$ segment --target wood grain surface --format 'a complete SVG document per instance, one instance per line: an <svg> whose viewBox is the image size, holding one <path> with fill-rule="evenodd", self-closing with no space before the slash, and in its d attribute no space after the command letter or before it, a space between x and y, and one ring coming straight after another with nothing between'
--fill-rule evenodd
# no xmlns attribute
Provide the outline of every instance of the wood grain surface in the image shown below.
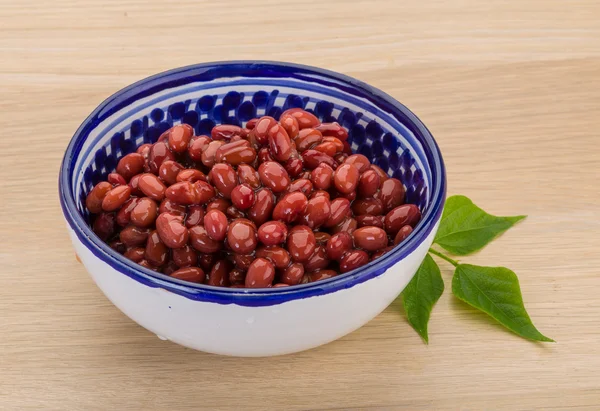
<svg viewBox="0 0 600 411"><path fill-rule="evenodd" d="M166 1L0 0L0 410L372 410L499 410L600 409L600 135L600 1L544 0L347 1L307 0L292 3L269 0L205 2L188 0ZM58 203L57 174L64 149L79 124L107 96L136 80L170 68L200 62L228 59L271 59L309 64L342 72L379 87L410 107L429 127L439 143L447 165L450 194L463 193L490 212L500 215L528 214L529 218L478 254L463 260L482 265L507 265L519 275L527 309L539 330L558 341L554 344L537 344L520 339L450 295L451 266L441 263L447 291L435 307L430 324L430 344L425 346L406 322L398 302L361 329L333 343L300 354L267 359L235 359L197 352L160 340L128 319L109 303L75 259Z"/></svg>

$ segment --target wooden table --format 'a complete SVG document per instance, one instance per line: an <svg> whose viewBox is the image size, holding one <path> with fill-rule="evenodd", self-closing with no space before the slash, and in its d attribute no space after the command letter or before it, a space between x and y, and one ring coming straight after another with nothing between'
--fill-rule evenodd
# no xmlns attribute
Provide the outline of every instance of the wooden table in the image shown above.
<svg viewBox="0 0 600 411"><path fill-rule="evenodd" d="M599 170L600 91L600 3L596 0L459 1L328 1L278 2L270 0L204 3L190 0L173 2L130 0L95 2L68 0L1 1L0 11L0 320L0 410L194 410L198 409L301 410L349 409L496 410L598 409L600 405L600 210ZM529 214L529 218L480 253L464 260L477 264L509 266L519 275L527 309L538 328L558 343L538 345L519 338L445 293L435 308L430 324L430 346L424 345L405 320L398 302L364 327L334 343L304 353L269 359L234 359L195 352L161 340L132 322L109 303L75 259L58 203L57 173L64 150L76 127L104 98L133 81L172 67L224 59L274 59L316 65L348 74L389 92L416 112L437 138L447 163L450 194L463 193L487 210L498 215ZM441 264L448 290L452 267Z"/></svg>

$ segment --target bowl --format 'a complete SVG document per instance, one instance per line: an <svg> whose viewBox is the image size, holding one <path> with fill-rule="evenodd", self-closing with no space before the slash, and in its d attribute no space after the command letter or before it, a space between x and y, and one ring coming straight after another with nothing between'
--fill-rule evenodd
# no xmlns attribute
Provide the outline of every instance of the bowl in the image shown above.
<svg viewBox="0 0 600 411"><path fill-rule="evenodd" d="M232 61L201 64L175 69L149 77L119 91L100 104L79 127L66 149L59 176L60 201L72 243L85 268L108 299L132 320L162 338L200 351L235 356L270 356L302 351L333 341L364 325L387 307L401 292L416 272L435 236L445 199L445 169L439 149L431 134L421 121L404 106L387 94L353 78L323 69L288 63L256 61ZM144 143L152 143L172 125L184 122L194 127L196 134L208 134L215 124L242 124L254 117L268 115L278 118L283 110L300 107L312 112L324 122L337 121L349 130L349 141L354 153L361 153L405 184L407 201L418 205L422 212L422 219L408 239L384 256L358 269L326 280L291 287L256 289L222 288L186 282L143 268L114 251L91 231L85 197L93 186L115 169L118 159Z"/></svg>

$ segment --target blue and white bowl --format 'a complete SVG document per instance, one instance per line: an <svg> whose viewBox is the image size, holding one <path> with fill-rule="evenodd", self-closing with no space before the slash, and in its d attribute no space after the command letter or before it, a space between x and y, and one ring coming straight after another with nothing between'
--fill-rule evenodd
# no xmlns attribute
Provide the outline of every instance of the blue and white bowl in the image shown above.
<svg viewBox="0 0 600 411"><path fill-rule="evenodd" d="M59 178L60 201L74 247L87 270L108 299L135 322L161 337L191 348L213 353L240 356L267 356L291 353L316 347L339 338L362 326L384 310L401 292L417 270L435 236L445 199L445 169L437 144L423 123L404 106L385 93L350 77L322 69L287 63L252 61L235 61L201 64L172 70L144 79L114 94L93 111L76 132L66 150ZM283 111L293 107L300 107L312 112L325 122L337 121L349 130L349 140L354 152L361 153L405 184L408 202L417 204L422 212L422 220L407 240L381 258L353 271L323 281L284 288L254 289L221 288L182 281L141 267L114 251L94 234L90 227L90 217L84 206L86 196L93 186L115 169L118 159L144 143L153 143L163 131L180 122L191 124L198 134L209 134L212 127L219 123L242 125L253 117L268 115L278 118Z"/></svg>

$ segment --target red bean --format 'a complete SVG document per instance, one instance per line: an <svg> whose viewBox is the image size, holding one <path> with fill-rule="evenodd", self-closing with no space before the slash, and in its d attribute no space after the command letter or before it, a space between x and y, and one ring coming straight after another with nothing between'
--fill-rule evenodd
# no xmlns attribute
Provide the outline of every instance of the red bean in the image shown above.
<svg viewBox="0 0 600 411"><path fill-rule="evenodd" d="M257 121L255 126L251 133L259 144L263 145L267 144L268 140L268 133L271 128L277 125L277 121L273 118L268 116L264 116Z"/></svg>
<svg viewBox="0 0 600 411"><path fill-rule="evenodd" d="M228 125L222 124L224 125L218 125L214 127L211 131L211 136L213 140L230 140L233 136L240 135L242 131L241 127L233 125Z"/></svg>
<svg viewBox="0 0 600 411"><path fill-rule="evenodd" d="M176 182L180 182L187 181L193 183L197 181L202 181L207 182L207 177L200 171L196 169L184 169L178 173L176 178Z"/></svg>
<svg viewBox="0 0 600 411"><path fill-rule="evenodd" d="M287 192L294 192L298 191L303 193L304 195L308 197L311 193L313 188L313 186L310 180L302 178L293 181L288 187Z"/></svg>
<svg viewBox="0 0 600 411"><path fill-rule="evenodd" d="M204 226L206 230L207 235L212 239L216 241L223 241L225 238L227 233L228 223L226 215L221 211L217 209L213 209L208 211L204 217Z"/></svg>
<svg viewBox="0 0 600 411"><path fill-rule="evenodd" d="M374 198L363 199L354 201L352 205L352 210L355 215L368 215L377 216L382 214L384 210L382 202L378 199Z"/></svg>
<svg viewBox="0 0 600 411"><path fill-rule="evenodd" d="M288 285L295 285L299 284L302 279L304 275L304 266L300 263L293 263L286 268L283 272L281 276L280 281Z"/></svg>
<svg viewBox="0 0 600 411"><path fill-rule="evenodd" d="M395 247L391 246L389 246L376 252L371 255L371 257L370 261L372 261L382 256L393 249Z"/></svg>
<svg viewBox="0 0 600 411"><path fill-rule="evenodd" d="M311 256L315 249L316 245L316 240L312 231L308 226L301 225L297 225L290 230L287 241L287 247L294 261L299 262L306 261Z"/></svg>
<svg viewBox="0 0 600 411"><path fill-rule="evenodd" d="M165 198L161 203L158 210L158 214L161 214L167 212L174 215L178 215L185 216L186 212L186 208L184 205L178 204L174 202L167 198Z"/></svg>
<svg viewBox="0 0 600 411"><path fill-rule="evenodd" d="M326 154L319 151L312 149L310 149L302 152L302 157L305 167L311 170L315 169L321 164L326 164L335 169L338 166L334 159Z"/></svg>
<svg viewBox="0 0 600 411"><path fill-rule="evenodd" d="M351 164L345 163L338 167L335 171L334 176L334 184L336 189L340 192L346 194L355 191L358 183L359 175L359 170Z"/></svg>
<svg viewBox="0 0 600 411"><path fill-rule="evenodd" d="M386 214L384 224L386 231L392 235L395 235L403 226L408 225L413 227L417 224L421 217L420 211L416 205L412 204L405 204L395 208Z"/></svg>
<svg viewBox="0 0 600 411"><path fill-rule="evenodd" d="M282 243L286 240L288 232L287 226L283 223L279 221L270 221L261 225L258 229L258 233L257 233L259 241L266 246L270 246L277 245Z"/></svg>
<svg viewBox="0 0 600 411"><path fill-rule="evenodd" d="M296 177L302 172L303 166L303 162L301 158L297 157L292 157L285 163L284 167L285 169L288 173L290 177Z"/></svg>
<svg viewBox="0 0 600 411"><path fill-rule="evenodd" d="M302 223L306 225L312 229L317 229L326 222L327 222L331 214L331 208L330 203L328 199L324 197L316 197L308 201L306 208L302 216Z"/></svg>
<svg viewBox="0 0 600 411"><path fill-rule="evenodd" d="M121 158L118 163L116 168L116 172L122 176L127 182L134 176L143 172L144 168L145 161L144 156L138 153L130 153Z"/></svg>
<svg viewBox="0 0 600 411"><path fill-rule="evenodd" d="M182 153L186 151L193 135L193 129L189 124L182 123L174 126L169 130L168 139L169 148L173 151L177 153Z"/></svg>
<svg viewBox="0 0 600 411"><path fill-rule="evenodd" d="M326 191L322 190L316 190L312 192L309 198L311 199L313 198L320 197L324 197L330 200L331 198L330 194Z"/></svg>
<svg viewBox="0 0 600 411"><path fill-rule="evenodd" d="M179 163L169 160L165 160L161 165L159 169L159 176L165 183L169 185L173 184L177 182L177 177L180 171L184 170L184 166Z"/></svg>
<svg viewBox="0 0 600 411"><path fill-rule="evenodd" d="M174 263L179 267L188 267L197 265L197 256L196 252L190 245L186 244L186 245L180 248L174 249L171 252L172 258Z"/></svg>
<svg viewBox="0 0 600 411"><path fill-rule="evenodd" d="M273 219L282 221L289 224L295 221L304 213L308 204L308 200L304 194L300 192L292 192L284 195L276 205L273 211Z"/></svg>
<svg viewBox="0 0 600 411"><path fill-rule="evenodd" d="M132 196L143 196L143 192L139 189L139 180L142 174L138 174L138 175L133 176L130 180L128 184L132 190L131 193Z"/></svg>
<svg viewBox="0 0 600 411"><path fill-rule="evenodd" d="M308 274L309 280L309 282L315 282L334 277L335 276L339 274L334 270L324 270L322 269Z"/></svg>
<svg viewBox="0 0 600 411"><path fill-rule="evenodd" d="M145 259L149 262L155 266L160 266L166 263L168 256L168 248L161 240L157 230L153 230L148 236L148 240L146 245L145 254Z"/></svg>
<svg viewBox="0 0 600 411"><path fill-rule="evenodd" d="M130 198L131 192L131 188L127 185L122 185L114 188L107 193L104 197L102 201L102 209L105 211L114 211L118 209Z"/></svg>
<svg viewBox="0 0 600 411"><path fill-rule="evenodd" d="M112 190L112 185L107 182L99 182L90 192L86 198L86 208L92 213L96 214L102 212L102 203L104 198L108 192Z"/></svg>
<svg viewBox="0 0 600 411"><path fill-rule="evenodd" d="M215 161L218 163L224 162L234 166L244 163L251 163L255 159L257 154L254 148L251 147L249 142L245 140L240 140L221 145L217 150L215 156Z"/></svg>
<svg viewBox="0 0 600 411"><path fill-rule="evenodd" d="M226 260L220 260L215 263L210 272L208 278L208 285L214 286L225 287L229 286L229 273L232 268L230 263Z"/></svg>
<svg viewBox="0 0 600 411"><path fill-rule="evenodd" d="M193 183L195 192L195 204L205 204L211 200L216 194L214 188L208 183L200 180Z"/></svg>
<svg viewBox="0 0 600 411"><path fill-rule="evenodd" d="M344 146L343 142L339 139L335 137L329 136L327 136L323 138L323 143L332 143L335 147L335 153L331 155L333 156L335 154L343 152Z"/></svg>
<svg viewBox="0 0 600 411"><path fill-rule="evenodd" d="M285 162L289 159L292 152L291 140L286 131L283 127L279 125L275 125L270 129L268 133L268 137L269 149L272 157L276 160L281 162Z"/></svg>
<svg viewBox="0 0 600 411"><path fill-rule="evenodd" d="M252 262L257 257L253 254L241 254L233 253L233 260L234 262L236 267L244 272L246 272Z"/></svg>
<svg viewBox="0 0 600 411"><path fill-rule="evenodd" d="M175 160L174 154L169 150L166 143L162 142L156 142L150 149L148 156L148 164L150 171L154 174L158 174L160 167L164 161L169 160Z"/></svg>
<svg viewBox="0 0 600 411"><path fill-rule="evenodd" d="M145 248L139 247L129 247L124 254L124 256L134 262L138 263L144 259L145 253Z"/></svg>
<svg viewBox="0 0 600 411"><path fill-rule="evenodd" d="M413 229L410 225L405 225L398 231L394 239L394 245L397 245L404 241L408 236L412 233Z"/></svg>
<svg viewBox="0 0 600 411"><path fill-rule="evenodd" d="M232 190L231 195L231 201L235 207L241 210L245 210L251 207L254 203L254 192L252 188L247 184L242 184L237 186Z"/></svg>
<svg viewBox="0 0 600 411"><path fill-rule="evenodd" d="M190 239L190 243L192 247L202 253L210 254L214 253L218 251L222 248L222 242L214 240L209 237L205 227L200 225L196 225L189 229Z"/></svg>
<svg viewBox="0 0 600 411"><path fill-rule="evenodd" d="M223 141L211 141L201 154L201 161L203 165L209 168L214 166L216 161L216 156L217 150L226 143Z"/></svg>
<svg viewBox="0 0 600 411"><path fill-rule="evenodd" d="M158 267L155 266L150 263L145 259L141 261L138 264L143 267L154 271L158 271Z"/></svg>
<svg viewBox="0 0 600 411"><path fill-rule="evenodd" d="M370 168L371 164L368 158L365 156L361 154L353 154L346 158L346 159L343 164L349 164L354 166L358 169L361 174Z"/></svg>
<svg viewBox="0 0 600 411"><path fill-rule="evenodd" d="M233 190L238 184L238 180L237 175L235 171L231 165L223 163L214 165L209 174L209 178L211 182L219 191L225 198L230 198Z"/></svg>
<svg viewBox="0 0 600 411"><path fill-rule="evenodd" d="M110 247L117 252L121 254L123 254L127 251L127 247L119 240L121 239L113 239L109 244Z"/></svg>
<svg viewBox="0 0 600 411"><path fill-rule="evenodd" d="M319 144L323 141L323 136L320 131L311 128L307 128L309 129L300 130L298 136L295 140L296 146L299 151L303 152L312 148Z"/></svg>
<svg viewBox="0 0 600 411"><path fill-rule="evenodd" d="M247 213L249 219L253 221L255 224L260 225L269 220L275 206L275 202L273 194L270 189L264 188L258 190L255 194L255 201L253 206L249 209Z"/></svg>
<svg viewBox="0 0 600 411"><path fill-rule="evenodd" d="M348 137L348 133L346 129L335 122L331 123L323 123L315 128L318 130L325 136L330 136L338 138L341 141L346 141Z"/></svg>
<svg viewBox="0 0 600 411"><path fill-rule="evenodd" d="M213 266L216 259L215 254L204 254L202 253L198 255L198 265L206 272L210 272Z"/></svg>
<svg viewBox="0 0 600 411"><path fill-rule="evenodd" d="M231 204L227 199L219 198L215 198L207 205L206 210L209 211L213 209L217 209L225 213L227 210L231 205Z"/></svg>
<svg viewBox="0 0 600 411"><path fill-rule="evenodd" d="M289 265L291 260L289 252L284 248L277 246L272 246L268 247L259 247L256 251L256 257L266 258L273 262L276 268L281 269L285 269Z"/></svg>
<svg viewBox="0 0 600 411"><path fill-rule="evenodd" d="M260 119L258 118L254 118L249 120L248 120L246 124L246 129L250 130L254 129L256 125Z"/></svg>
<svg viewBox="0 0 600 411"><path fill-rule="evenodd" d="M164 198L166 187L158 177L154 175L149 173L145 173L140 176L139 181L139 189L148 197L156 201L160 201Z"/></svg>
<svg viewBox="0 0 600 411"><path fill-rule="evenodd" d="M358 224L355 218L348 217L345 219L339 224L335 226L330 229L331 233L337 233L341 231L345 231L346 232L351 233L358 228Z"/></svg>
<svg viewBox="0 0 600 411"><path fill-rule="evenodd" d="M100 213L95 219L93 225L93 230L98 236L101 240L106 241L114 234L116 228L115 223L116 218L114 213ZM125 243L122 239L120 240ZM120 232L123 233L123 231Z"/></svg>
<svg viewBox="0 0 600 411"><path fill-rule="evenodd" d="M122 185L126 185L127 183L123 177L120 174L116 173L110 173L107 178L107 181L114 186Z"/></svg>
<svg viewBox="0 0 600 411"><path fill-rule="evenodd" d="M352 234L354 240L354 244L358 247L371 252L376 251L387 246L388 241L386 232L382 229L378 227L372 226L366 226L368 227L357 228Z"/></svg>
<svg viewBox="0 0 600 411"><path fill-rule="evenodd" d="M251 252L256 248L257 240L256 230L253 224L248 220L240 218L233 221L229 226L227 234L227 241L230 248L235 252L243 254L247 254Z"/></svg>
<svg viewBox="0 0 600 411"><path fill-rule="evenodd" d="M327 255L326 251L325 246L316 246L315 250L311 256L304 264L305 269L307 272L311 272L325 268L329 265L330 261Z"/></svg>
<svg viewBox="0 0 600 411"><path fill-rule="evenodd" d="M374 171L379 175L380 179L380 184L382 183L389 178L389 177L385 171L378 166L373 164L371 164L370 169Z"/></svg>
<svg viewBox="0 0 600 411"><path fill-rule="evenodd" d="M384 212L387 212L403 204L404 204L405 190L401 182L397 179L393 178L389 178L381 183L380 190L376 197L380 199L382 203L384 208Z"/></svg>
<svg viewBox="0 0 600 411"><path fill-rule="evenodd" d="M332 157L336 154L336 145L330 142L324 142L319 144L314 147L314 150L319 151Z"/></svg>
<svg viewBox="0 0 600 411"><path fill-rule="evenodd" d="M370 226L375 226L381 228L385 227L384 226L384 216L379 215L375 216L366 214L364 215L360 215L355 217L359 228L361 227Z"/></svg>
<svg viewBox="0 0 600 411"><path fill-rule="evenodd" d="M129 225L122 230L119 235L120 240L128 247L139 246L144 245L147 241L150 230L145 228L141 228L133 225Z"/></svg>
<svg viewBox="0 0 600 411"><path fill-rule="evenodd" d="M273 157L272 157L268 148L266 147L261 147L263 148L259 149L258 154L259 163L263 163L269 161L274 161Z"/></svg>
<svg viewBox="0 0 600 411"><path fill-rule="evenodd" d="M258 173L254 168L249 165L245 164L240 164L237 169L237 173L240 184L247 184L251 187L255 189L261 186L261 182Z"/></svg>
<svg viewBox="0 0 600 411"><path fill-rule="evenodd" d="M260 164L258 171L260 179L263 185L271 189L275 193L284 191L290 185L290 179L287 172L278 162L268 161Z"/></svg>
<svg viewBox="0 0 600 411"><path fill-rule="evenodd" d="M139 199L130 213L130 219L133 224L139 227L147 227L154 223L157 217L158 213L158 208L155 202L151 198L146 197Z"/></svg>
<svg viewBox="0 0 600 411"><path fill-rule="evenodd" d="M230 284L239 284L243 286L241 287L245 287L243 283L244 283L246 275L246 270L242 270L238 268L233 268L229 273L228 279Z"/></svg>
<svg viewBox="0 0 600 411"><path fill-rule="evenodd" d="M196 162L202 161L202 156L204 152L208 147L212 140L207 136L200 136L193 140L189 145L188 152L190 159ZM214 146L220 146L221 144L220 142ZM216 154L216 148L215 151Z"/></svg>
<svg viewBox="0 0 600 411"><path fill-rule="evenodd" d="M343 152L341 153L336 153L335 157L334 155L334 160L339 164L343 163L348 156L349 155Z"/></svg>
<svg viewBox="0 0 600 411"><path fill-rule="evenodd" d="M226 210L226 216L230 218L231 219L244 218L246 217L244 212L236 208L236 207L232 205Z"/></svg>
<svg viewBox="0 0 600 411"><path fill-rule="evenodd" d="M310 113L299 108L293 108L287 110L282 113L281 117L285 117L288 115L290 115L296 119L300 130L308 128L314 128L320 125L320 121L317 117Z"/></svg>
<svg viewBox="0 0 600 411"><path fill-rule="evenodd" d="M204 214L205 216L205 210L204 206L198 205L192 205L187 208L188 212L185 221L185 225L188 229L194 226L203 224Z"/></svg>
<svg viewBox="0 0 600 411"><path fill-rule="evenodd" d="M165 192L165 196L171 201L178 204L185 205L190 205L195 203L197 194L194 184L187 181L176 183L167 188Z"/></svg>
<svg viewBox="0 0 600 411"><path fill-rule="evenodd" d="M181 268L170 274L171 277L179 279L185 281L196 283L204 283L205 274L201 268L197 267L185 267Z"/></svg>
<svg viewBox="0 0 600 411"><path fill-rule="evenodd" d="M315 238L318 245L322 245L327 243L331 237L331 235L330 234L326 232L322 232L318 231L319 232L314 232Z"/></svg>
<svg viewBox="0 0 600 411"><path fill-rule="evenodd" d="M327 227L332 227L337 225L343 221L350 212L350 200L343 198L337 198L332 200L330 204L331 213L329 218L324 225Z"/></svg>
<svg viewBox="0 0 600 411"><path fill-rule="evenodd" d="M167 213L163 213L158 216L156 220L156 228L160 236L162 242L169 248L179 248L187 244L189 237L189 231L185 226L183 222L184 218L182 216L172 215Z"/></svg>
<svg viewBox="0 0 600 411"><path fill-rule="evenodd" d="M294 138L298 135L299 131L299 124L296 118L290 114L286 114L281 116L279 121L281 125L286 131L290 138Z"/></svg>
<svg viewBox="0 0 600 411"><path fill-rule="evenodd" d="M353 247L353 238L349 233L345 232L340 232L331 236L330 240L327 242L326 249L327 256L332 260L340 260L343 255Z"/></svg>
<svg viewBox="0 0 600 411"><path fill-rule="evenodd" d="M245 286L248 288L264 288L271 285L275 277L275 268L271 262L264 258L258 258L250 265L245 278Z"/></svg>
<svg viewBox="0 0 600 411"><path fill-rule="evenodd" d="M324 190L328 190L331 186L333 179L334 170L329 166L325 164L321 164L311 172L311 179L313 186L317 189Z"/></svg>
<svg viewBox="0 0 600 411"><path fill-rule="evenodd" d="M348 252L344 254L340 260L340 272L344 273L353 270L362 266L369 262L369 258L368 254L364 251L360 250L354 250Z"/></svg>
<svg viewBox="0 0 600 411"><path fill-rule="evenodd" d="M373 197L379 188L380 184L380 177L376 171L368 169L360 176L357 190L359 195L363 198Z"/></svg>

